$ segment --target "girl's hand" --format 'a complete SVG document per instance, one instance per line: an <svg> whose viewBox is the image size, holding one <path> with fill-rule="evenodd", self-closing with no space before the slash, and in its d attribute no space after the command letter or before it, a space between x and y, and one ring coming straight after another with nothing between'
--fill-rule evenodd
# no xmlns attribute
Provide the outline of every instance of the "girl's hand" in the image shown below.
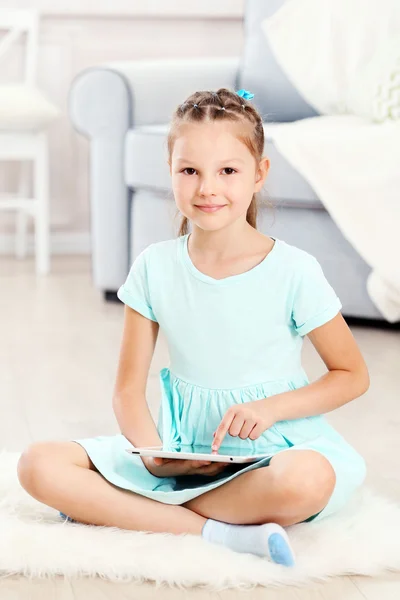
<svg viewBox="0 0 400 600"><path fill-rule="evenodd" d="M214 433L214 440L212 444L212 451L217 452L222 443L223 439L227 432L232 436L238 436L242 439L250 438L252 440L257 439L262 433L275 424L276 420L271 410L266 411L265 404L257 400L241 404L237 404L230 406L217 429Z"/></svg>
<svg viewBox="0 0 400 600"><path fill-rule="evenodd" d="M220 473L227 467L228 463L224 463L207 461L188 460L180 459L169 459L157 457L141 457L144 464L149 472L158 477L164 477L197 474L201 475L212 476Z"/></svg>

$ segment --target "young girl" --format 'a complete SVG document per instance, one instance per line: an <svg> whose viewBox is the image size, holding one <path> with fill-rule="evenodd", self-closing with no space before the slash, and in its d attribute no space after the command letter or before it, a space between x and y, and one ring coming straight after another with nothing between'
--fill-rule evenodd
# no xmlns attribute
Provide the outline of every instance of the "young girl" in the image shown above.
<svg viewBox="0 0 400 600"><path fill-rule="evenodd" d="M174 113L168 140L169 164L175 201L183 217L178 238L151 244L137 257L117 295L126 304L124 328L113 405L122 434L63 442L44 442L31 445L22 455L17 469L21 484L33 497L82 523L153 532L190 533L241 552L249 552L285 565L294 565L294 556L285 527L301 522L319 520L341 509L366 477L365 461L322 416L363 394L369 387L368 370L354 339L341 314L341 303L314 256L278 238L265 235L256 230L257 196L267 178L270 162L264 155L263 121L244 89L236 93L223 87L216 92L200 91L193 94ZM169 444L175 442L192 445L236 447L274 455L249 465L224 465L220 463L142 458L127 454L127 447ZM160 370L162 398L157 428L153 422L145 398L146 382L160 326L169 345L170 367ZM308 335L329 371L311 385L301 364L303 336Z"/></svg>

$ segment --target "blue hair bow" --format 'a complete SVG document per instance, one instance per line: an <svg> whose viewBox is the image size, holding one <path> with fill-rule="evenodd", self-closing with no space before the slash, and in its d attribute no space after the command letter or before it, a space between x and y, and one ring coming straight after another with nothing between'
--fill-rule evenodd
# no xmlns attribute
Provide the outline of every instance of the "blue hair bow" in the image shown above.
<svg viewBox="0 0 400 600"><path fill-rule="evenodd" d="M236 92L239 96L240 96L248 100L254 97L254 94L250 93L251 92L244 90L246 89L242 89Z"/></svg>

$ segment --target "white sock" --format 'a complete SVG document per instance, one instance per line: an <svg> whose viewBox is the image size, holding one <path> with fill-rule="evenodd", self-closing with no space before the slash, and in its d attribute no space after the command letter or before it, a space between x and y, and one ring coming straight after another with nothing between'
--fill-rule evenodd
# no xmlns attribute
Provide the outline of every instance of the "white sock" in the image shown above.
<svg viewBox="0 0 400 600"><path fill-rule="evenodd" d="M245 553L252 553L261 557L265 557L273 562L287 566L294 566L295 560L293 549L291 547L289 539L283 527L275 523L270 523L259 525L234 525L219 521L208 519L202 529L202 537L210 542L224 545L235 551Z"/></svg>

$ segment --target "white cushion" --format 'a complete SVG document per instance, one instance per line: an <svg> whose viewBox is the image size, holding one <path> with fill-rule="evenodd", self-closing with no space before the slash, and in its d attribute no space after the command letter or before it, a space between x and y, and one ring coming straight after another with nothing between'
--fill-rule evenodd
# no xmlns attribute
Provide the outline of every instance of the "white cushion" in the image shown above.
<svg viewBox="0 0 400 600"><path fill-rule="evenodd" d="M349 86L347 96L347 110L356 115L365 117L379 123L388 120L400 120L400 34L396 36L391 36L377 49L370 62L356 73Z"/></svg>
<svg viewBox="0 0 400 600"><path fill-rule="evenodd" d="M262 22L261 27L278 62L284 72L302 96L321 114L337 114L346 112L347 90L357 71L370 61L377 49L390 36L400 35L400 2L396 0L378 0L374 2L366 0L288 0L276 13Z"/></svg>
<svg viewBox="0 0 400 600"><path fill-rule="evenodd" d="M35 130L44 128L62 113L56 106L46 99L44 95L36 88L22 84L7 85L0 85L0 129L13 131L18 130Z"/></svg>

